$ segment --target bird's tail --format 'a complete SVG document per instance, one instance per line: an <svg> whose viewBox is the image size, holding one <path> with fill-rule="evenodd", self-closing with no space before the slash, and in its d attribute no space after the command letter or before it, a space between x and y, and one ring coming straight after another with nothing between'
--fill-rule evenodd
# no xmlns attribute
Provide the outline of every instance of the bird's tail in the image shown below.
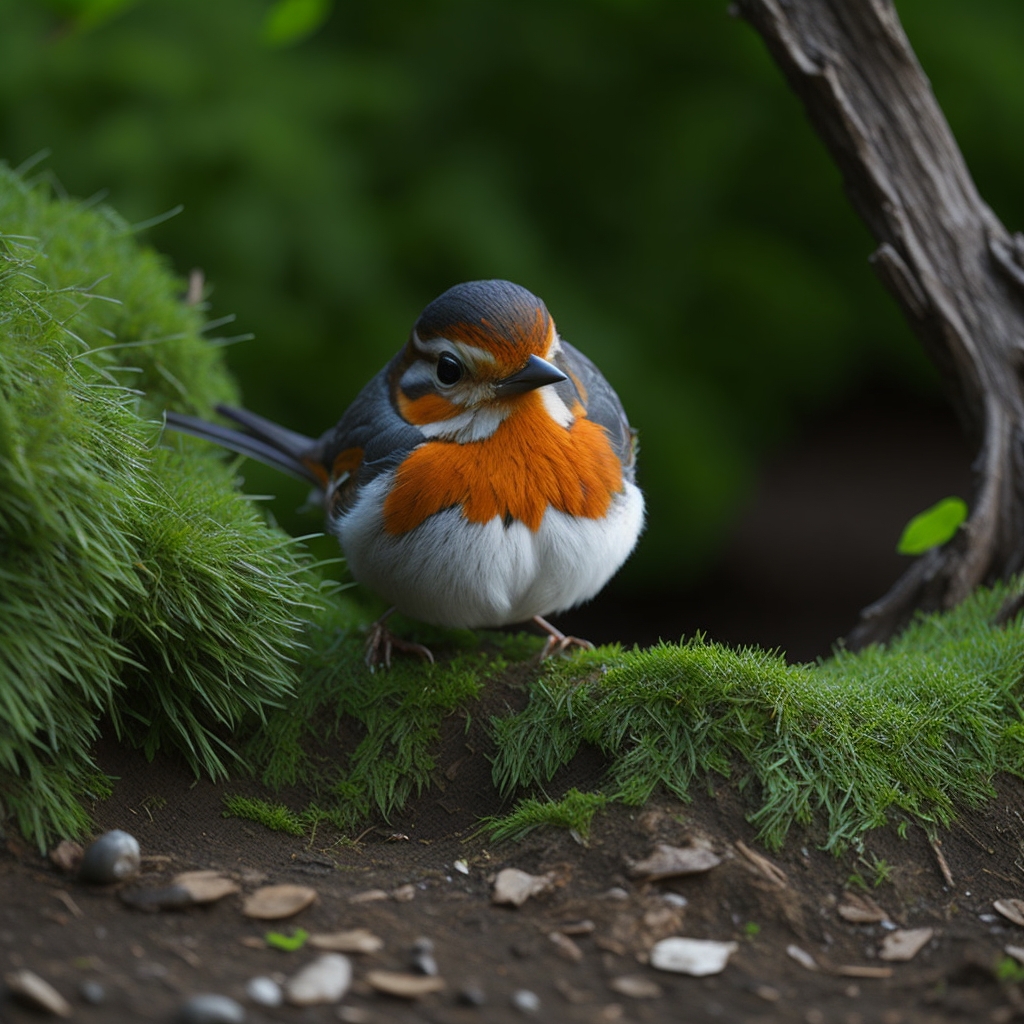
<svg viewBox="0 0 1024 1024"><path fill-rule="evenodd" d="M313 439L289 430L246 410L218 404L216 412L246 429L242 431L171 411L165 413L166 426L174 430L210 441L243 455L257 460L319 487L324 487L324 477L316 473L317 461L312 457L317 442Z"/></svg>

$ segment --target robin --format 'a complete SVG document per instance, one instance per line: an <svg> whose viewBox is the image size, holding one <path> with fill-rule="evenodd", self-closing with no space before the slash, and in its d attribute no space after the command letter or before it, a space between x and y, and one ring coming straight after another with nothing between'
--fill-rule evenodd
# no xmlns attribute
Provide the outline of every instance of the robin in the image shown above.
<svg viewBox="0 0 1024 1024"><path fill-rule="evenodd" d="M166 425L267 463L313 484L321 494L328 530L338 538L353 577L394 605L370 630L366 661L390 663L392 646L433 659L426 648L393 637L385 623L393 610L434 625L465 628L499 627L532 619L549 635L541 657L588 643L557 631L543 616L566 610L596 595L632 552L644 523L644 499L635 482L636 440L616 393L589 359L560 338L545 304L527 289L500 279L457 284L429 304L417 319L407 343L363 389L335 425L313 440L243 409L219 406L217 411L242 431L168 411Z"/></svg>

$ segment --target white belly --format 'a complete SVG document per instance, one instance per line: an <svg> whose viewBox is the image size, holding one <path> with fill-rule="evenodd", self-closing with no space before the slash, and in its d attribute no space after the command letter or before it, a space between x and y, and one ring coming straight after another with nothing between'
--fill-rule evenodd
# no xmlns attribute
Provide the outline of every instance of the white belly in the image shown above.
<svg viewBox="0 0 1024 1024"><path fill-rule="evenodd" d="M467 628L497 627L565 610L596 595L629 556L643 526L644 502L640 490L628 482L623 493L616 495L607 515L601 520L574 518L549 507L536 533L517 520L507 529L499 517L482 524L468 522L457 507L433 515L414 530L397 537L385 533L381 511L393 474L387 472L365 487L351 510L329 524L338 537L354 578L386 599L411 618L441 626Z"/></svg>

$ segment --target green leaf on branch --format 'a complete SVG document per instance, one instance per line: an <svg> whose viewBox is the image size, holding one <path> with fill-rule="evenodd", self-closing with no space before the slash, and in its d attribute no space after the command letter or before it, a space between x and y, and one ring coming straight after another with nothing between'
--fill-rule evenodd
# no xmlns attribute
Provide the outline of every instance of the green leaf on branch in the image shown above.
<svg viewBox="0 0 1024 1024"><path fill-rule="evenodd" d="M334 0L277 0L269 10L263 23L262 34L263 43L273 47L283 47L296 44L311 35L324 24L330 14Z"/></svg>
<svg viewBox="0 0 1024 1024"><path fill-rule="evenodd" d="M952 538L967 517L968 505L958 497L948 497L915 516L908 522L897 545L897 551L902 554L919 555L934 547L944 544Z"/></svg>

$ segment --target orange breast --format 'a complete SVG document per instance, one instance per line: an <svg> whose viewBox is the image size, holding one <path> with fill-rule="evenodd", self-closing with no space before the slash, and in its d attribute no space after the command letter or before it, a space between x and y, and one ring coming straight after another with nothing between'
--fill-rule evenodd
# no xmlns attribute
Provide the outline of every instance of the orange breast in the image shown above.
<svg viewBox="0 0 1024 1024"><path fill-rule="evenodd" d="M385 529L392 535L406 534L438 511L460 505L467 521L482 524L496 517L512 516L536 532L548 507L579 517L594 519L605 516L614 494L622 489L622 469L602 427L580 415L567 430L552 420L535 392L519 398L516 412L507 418L488 439L463 444L432 440L414 451L397 469L394 485L384 504Z"/></svg>

